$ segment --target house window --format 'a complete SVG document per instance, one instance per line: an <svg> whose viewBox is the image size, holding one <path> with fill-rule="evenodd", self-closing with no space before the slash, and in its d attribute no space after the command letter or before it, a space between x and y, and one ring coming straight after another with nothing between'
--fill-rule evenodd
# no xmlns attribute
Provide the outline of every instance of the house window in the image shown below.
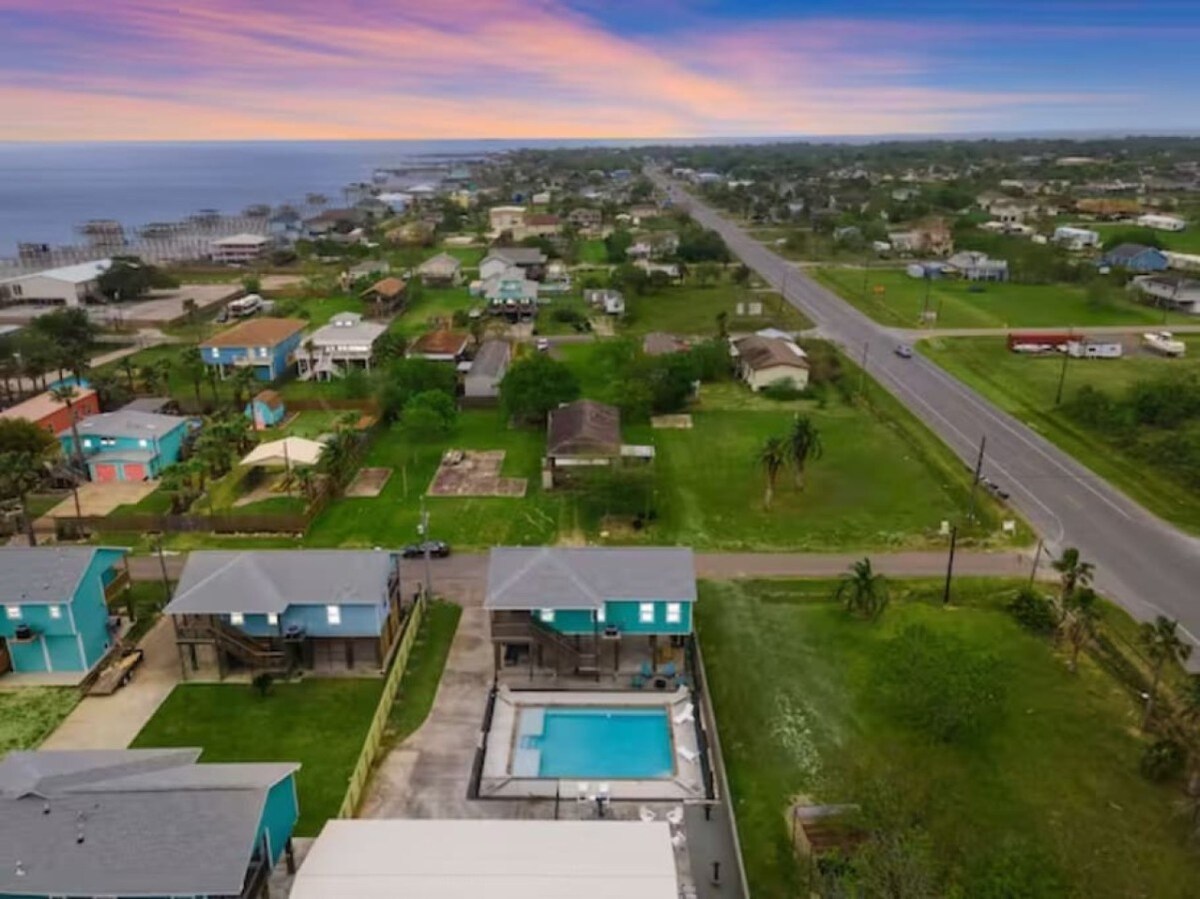
<svg viewBox="0 0 1200 899"><path fill-rule="evenodd" d="M145 439L139 439L139 448L148 448L148 441Z"/></svg>
<svg viewBox="0 0 1200 899"><path fill-rule="evenodd" d="M212 347L210 350L210 354L211 358L215 359L219 359L220 355L220 351L218 347Z"/></svg>
<svg viewBox="0 0 1200 899"><path fill-rule="evenodd" d="M278 613L267 613L266 617L268 625L273 626L278 625Z"/></svg>
<svg viewBox="0 0 1200 899"><path fill-rule="evenodd" d="M341 613L339 605L326 605L327 623L331 625L341 625Z"/></svg>
<svg viewBox="0 0 1200 899"><path fill-rule="evenodd" d="M62 611L60 605L49 605L48 610L50 619L57 620L62 618Z"/></svg>
<svg viewBox="0 0 1200 899"><path fill-rule="evenodd" d="M21 606L9 605L5 607L6 617L9 620L18 620L22 617Z"/></svg>
<svg viewBox="0 0 1200 899"><path fill-rule="evenodd" d="M602 607L597 609L595 615L595 619L597 623L604 623L606 620L606 613L605 608Z"/></svg>
<svg viewBox="0 0 1200 899"><path fill-rule="evenodd" d="M545 623L553 623L555 615L554 609L542 609L539 613L540 620Z"/></svg>
<svg viewBox="0 0 1200 899"><path fill-rule="evenodd" d="M639 604L639 622L645 624L653 624L655 620L655 604L651 602L644 602Z"/></svg>
<svg viewBox="0 0 1200 899"><path fill-rule="evenodd" d="M90 448L92 445L92 440L89 438L84 438L82 443L85 448Z"/></svg>
<svg viewBox="0 0 1200 899"><path fill-rule="evenodd" d="M667 604L666 609L666 622L669 624L680 624L682 620L682 604L678 602L672 602Z"/></svg>
<svg viewBox="0 0 1200 899"><path fill-rule="evenodd" d="M244 624L244 613L235 612L230 614L230 619L232 625L241 626Z"/></svg>

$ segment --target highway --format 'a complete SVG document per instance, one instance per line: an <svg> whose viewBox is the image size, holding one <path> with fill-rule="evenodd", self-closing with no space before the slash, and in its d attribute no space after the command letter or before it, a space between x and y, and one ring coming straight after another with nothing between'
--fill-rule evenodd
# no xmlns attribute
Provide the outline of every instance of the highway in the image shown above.
<svg viewBox="0 0 1200 899"><path fill-rule="evenodd" d="M893 350L908 334L879 325L691 195L660 172L648 171L649 176L700 224L720 232L734 254L816 324L818 333L841 347L854 361L865 361L868 372L946 442L965 463L973 468L982 439L987 437L983 473L1011 494L1010 502L1042 536L1055 556L1065 546L1076 546L1096 567L1096 586L1141 620L1161 613L1177 620L1195 645L1200 635L1200 541L1161 521L1025 425L999 409L919 354L903 360Z"/></svg>

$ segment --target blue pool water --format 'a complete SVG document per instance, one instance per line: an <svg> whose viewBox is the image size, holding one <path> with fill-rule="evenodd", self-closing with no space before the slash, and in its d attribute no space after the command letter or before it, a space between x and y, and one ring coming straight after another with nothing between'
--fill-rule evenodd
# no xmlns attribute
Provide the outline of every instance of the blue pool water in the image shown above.
<svg viewBox="0 0 1200 899"><path fill-rule="evenodd" d="M660 708L573 707L525 708L519 721L518 756L524 767L536 770L536 776L551 778L582 778L645 779L666 777L672 774L671 738L666 709Z"/></svg>

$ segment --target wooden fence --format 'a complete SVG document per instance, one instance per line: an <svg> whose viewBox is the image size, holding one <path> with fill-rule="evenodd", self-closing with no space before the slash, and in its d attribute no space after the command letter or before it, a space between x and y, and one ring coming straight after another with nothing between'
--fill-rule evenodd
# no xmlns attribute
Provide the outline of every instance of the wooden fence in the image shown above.
<svg viewBox="0 0 1200 899"><path fill-rule="evenodd" d="M384 687L360 754L349 781L346 793L338 813L338 818L350 818L355 816L376 763L380 755L390 713L405 673L411 652L424 617L427 599L422 595L414 604L404 626L404 632L385 680Z"/></svg>

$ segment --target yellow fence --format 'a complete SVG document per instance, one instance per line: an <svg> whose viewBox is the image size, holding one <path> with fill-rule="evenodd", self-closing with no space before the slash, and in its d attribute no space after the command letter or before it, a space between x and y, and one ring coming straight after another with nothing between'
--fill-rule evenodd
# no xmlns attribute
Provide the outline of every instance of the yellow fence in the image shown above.
<svg viewBox="0 0 1200 899"><path fill-rule="evenodd" d="M381 750L390 712L407 666L410 654L425 613L426 601L423 595L413 606L404 626L404 632L385 681L383 691L364 742L363 748L349 780L347 791L338 813L338 818L350 818L355 816Z"/></svg>

